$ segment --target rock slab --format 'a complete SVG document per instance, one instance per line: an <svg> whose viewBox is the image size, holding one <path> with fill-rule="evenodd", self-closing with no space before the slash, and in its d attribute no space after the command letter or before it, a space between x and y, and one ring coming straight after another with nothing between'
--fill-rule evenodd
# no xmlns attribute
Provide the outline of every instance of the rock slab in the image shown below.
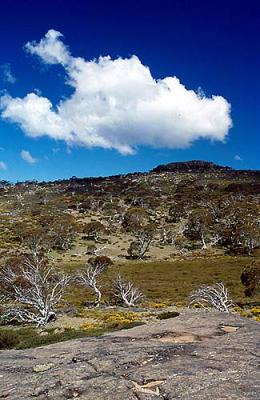
<svg viewBox="0 0 260 400"><path fill-rule="evenodd" d="M86 338L69 341L34 349L0 351L0 399L14 400L43 399L55 400L68 399L105 400L171 400L175 399L192 400L224 399L235 400L255 400L260 398L259 352L259 323L233 315L211 312L193 312L183 313L178 317L110 334L97 338Z"/></svg>

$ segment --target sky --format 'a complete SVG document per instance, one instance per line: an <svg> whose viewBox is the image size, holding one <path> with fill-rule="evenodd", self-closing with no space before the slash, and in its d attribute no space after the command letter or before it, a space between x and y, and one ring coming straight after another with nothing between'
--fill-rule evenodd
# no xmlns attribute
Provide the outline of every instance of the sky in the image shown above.
<svg viewBox="0 0 260 400"><path fill-rule="evenodd" d="M5 0L0 7L0 179L14 182L24 180L52 180L72 177L101 176L149 170L159 164L196 159L211 161L238 169L259 169L260 137L260 78L260 2L251 0L159 0L118 1L92 0L38 0Z"/></svg>

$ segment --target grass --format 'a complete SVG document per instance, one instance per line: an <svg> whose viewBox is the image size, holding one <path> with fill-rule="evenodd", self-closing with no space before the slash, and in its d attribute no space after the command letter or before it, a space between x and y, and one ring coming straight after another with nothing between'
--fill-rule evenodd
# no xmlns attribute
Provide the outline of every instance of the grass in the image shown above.
<svg viewBox="0 0 260 400"><path fill-rule="evenodd" d="M143 290L148 299L154 301L179 303L180 302L185 304L192 290L203 284L212 284L222 280L226 285L235 301L240 302L248 302L244 295L244 288L240 281L240 275L243 267L253 260L247 257L229 257L225 257L187 260L171 262L151 262L122 265L119 272L131 280Z"/></svg>
<svg viewBox="0 0 260 400"><path fill-rule="evenodd" d="M0 327L0 350L13 348L18 349L34 348L72 339L88 337L96 337L101 335L106 332L111 332L120 329L128 329L142 324L134 313L129 312L127 313L120 312L118 313L103 313L102 323L86 323L81 325L80 329L64 329L64 331L56 333L54 328L50 329L46 328L43 332L43 336L40 331L34 327L9 328L5 327Z"/></svg>
<svg viewBox="0 0 260 400"><path fill-rule="evenodd" d="M105 273L100 281L103 288L104 296L104 303L108 302L111 297L111 282L118 273L130 280L143 291L146 297L145 305L155 303L185 305L191 292L202 284L211 284L222 281L229 290L234 301L243 304L259 302L260 296L249 299L244 296L244 288L240 281L240 277L243 267L254 260L249 257L236 257L224 256L213 258L201 258L172 261L161 261L155 262L133 261L114 265ZM91 291L85 289L73 288L67 298L67 300L77 306L83 305L85 301L89 301L93 298ZM83 266L74 264L74 271L81 268Z"/></svg>
<svg viewBox="0 0 260 400"><path fill-rule="evenodd" d="M8 344L3 343L2 347L0 347L0 350L13 348L20 349L32 348L42 346L72 339L94 336L99 336L105 331L100 329L84 330L65 329L63 333L54 333L53 330L46 330L47 335L41 336L36 328L30 327L24 327L13 330L13 328L0 328L0 338L3 332L5 336L5 342ZM9 336L10 340L7 339Z"/></svg>
<svg viewBox="0 0 260 400"><path fill-rule="evenodd" d="M103 276L100 282L104 295L104 303L111 304L111 282L118 273L130 280L143 291L146 297L141 306L149 308L145 313L141 310L134 312L121 308L121 311L113 309L87 309L84 304L93 299L92 291L72 285L66 297L66 307L69 305L75 308L76 315L83 318L83 322L79 329L66 329L62 332L56 332L52 329L46 329L47 334L41 336L38 330L32 327L15 328L0 327L0 338L3 331L3 347L20 349L41 346L66 340L84 337L97 336L109 331L135 326L142 323L142 314L149 313L149 309L163 309L172 304L179 306L186 305L191 291L203 284L211 284L221 281L227 286L234 301L241 305L248 305L248 310L239 309L241 314L247 317L252 317L256 320L260 319L259 305L260 296L249 299L244 296L244 288L240 281L240 275L244 266L252 262L252 257L233 257L225 256L213 258L197 258L163 262L135 261L113 265ZM76 262L64 268L73 274L83 267L83 263ZM162 319L174 316L166 310L156 318ZM8 331L12 332L9 339Z"/></svg>

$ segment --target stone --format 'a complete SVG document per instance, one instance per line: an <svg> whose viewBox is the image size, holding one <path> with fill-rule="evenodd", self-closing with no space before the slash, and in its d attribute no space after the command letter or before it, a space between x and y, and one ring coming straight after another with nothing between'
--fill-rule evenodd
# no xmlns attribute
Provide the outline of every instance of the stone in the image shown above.
<svg viewBox="0 0 260 400"><path fill-rule="evenodd" d="M259 355L259 323L233 314L195 310L189 310L174 318L150 323L130 329L111 333L98 337L83 338L27 350L4 350L0 352L0 373L3 377L0 382L0 397L15 400L35 398L41 400L58 400L75 398L85 400L207 400L211 398L219 400L255 400L260 398Z"/></svg>
<svg viewBox="0 0 260 400"><path fill-rule="evenodd" d="M55 366L55 364L51 363L48 363L44 364L39 364L34 366L33 369L34 372L43 372L47 371Z"/></svg>

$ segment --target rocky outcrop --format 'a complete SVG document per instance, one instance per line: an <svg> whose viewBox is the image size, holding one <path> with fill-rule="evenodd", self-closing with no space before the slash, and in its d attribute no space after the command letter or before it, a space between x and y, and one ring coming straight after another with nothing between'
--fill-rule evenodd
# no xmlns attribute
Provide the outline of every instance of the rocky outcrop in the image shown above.
<svg viewBox="0 0 260 400"><path fill-rule="evenodd" d="M90 400L132 400L181 399L185 400L232 399L247 400L260 398L259 376L257 370L259 359L257 348L259 336L259 323L237 316L220 313L194 312L185 313L179 317L110 334L97 338L79 339L35 349L1 351L0 356L0 399L20 400L37 399L47 399L56 400L76 398Z"/></svg>
<svg viewBox="0 0 260 400"><path fill-rule="evenodd" d="M162 172L203 172L226 171L230 171L233 169L231 168L218 165L212 162L205 161L199 160L191 160L193 161L179 162L174 162L160 165L154 168L151 172L159 173Z"/></svg>

